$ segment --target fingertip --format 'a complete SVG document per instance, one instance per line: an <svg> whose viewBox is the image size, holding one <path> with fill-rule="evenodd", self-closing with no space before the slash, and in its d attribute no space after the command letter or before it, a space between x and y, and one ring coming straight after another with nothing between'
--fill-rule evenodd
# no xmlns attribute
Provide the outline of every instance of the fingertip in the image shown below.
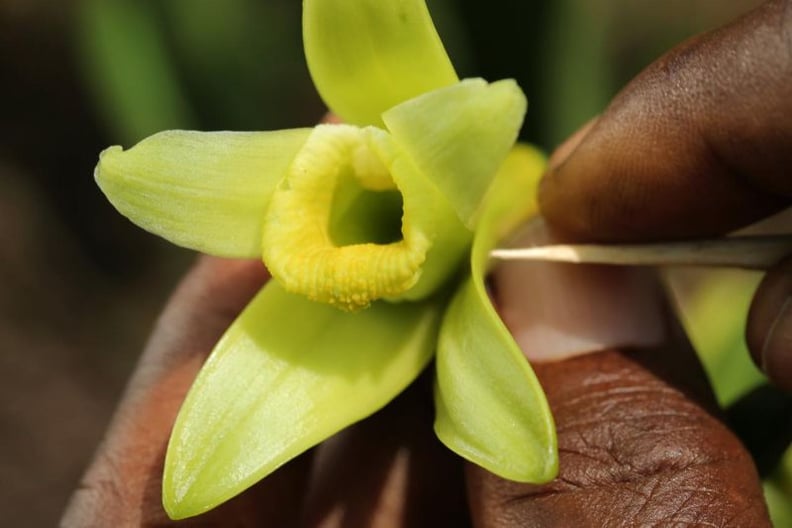
<svg viewBox="0 0 792 528"><path fill-rule="evenodd" d="M746 334L746 340L753 359L759 368L763 370L773 384L784 390L792 392L792 257L788 257L767 273L757 290L749 312Z"/></svg>
<svg viewBox="0 0 792 528"><path fill-rule="evenodd" d="M548 161L547 169L540 182L538 190L538 197L541 213L556 230L569 235L575 239L587 238L587 228L589 224L582 220L586 204L577 191L581 184L588 185L582 180L586 177L577 170L579 153L589 136L596 135L592 133L600 119L598 115L584 124L565 141L554 150Z"/></svg>
<svg viewBox="0 0 792 528"><path fill-rule="evenodd" d="M731 25L685 42L650 65L618 94L593 127L572 138L557 151L540 186L539 203L543 215L555 227L579 241L598 242L677 239L722 234L763 218L789 205L791 192L788 175L792 129L787 118L792 107L788 83L781 72L786 71L787 44L779 36L779 12L783 2L768 2Z"/></svg>

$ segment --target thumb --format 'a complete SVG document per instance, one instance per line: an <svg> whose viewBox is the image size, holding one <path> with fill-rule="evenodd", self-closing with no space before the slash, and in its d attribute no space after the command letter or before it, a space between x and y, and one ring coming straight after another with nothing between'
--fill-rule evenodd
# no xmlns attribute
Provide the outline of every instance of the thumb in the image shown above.
<svg viewBox="0 0 792 528"><path fill-rule="evenodd" d="M476 526L646 526L651 525L770 526L757 473L749 455L721 420L700 364L656 286L635 286L652 279L614 268L607 277L600 274L598 268L555 264L517 264L507 273L496 271L496 300L507 324L520 342L546 392L557 425L560 471L557 479L543 486L509 482L471 464L466 467L469 501ZM631 328L647 317L656 317L663 330L657 343L635 340ZM636 303L654 307L640 315L631 312L627 300L614 303L610 293L624 288ZM547 279L548 265L566 269L552 281ZM588 343L591 354L572 356L581 352L580 343ZM597 326L586 325L581 319L600 318ZM526 330L541 325L554 331L532 332ZM555 349L555 354L547 356L545 348ZM599 315L604 311L616 314L612 317ZM544 281L542 288L530 287ZM557 353L567 348L570 354ZM600 283L605 277L608 288Z"/></svg>

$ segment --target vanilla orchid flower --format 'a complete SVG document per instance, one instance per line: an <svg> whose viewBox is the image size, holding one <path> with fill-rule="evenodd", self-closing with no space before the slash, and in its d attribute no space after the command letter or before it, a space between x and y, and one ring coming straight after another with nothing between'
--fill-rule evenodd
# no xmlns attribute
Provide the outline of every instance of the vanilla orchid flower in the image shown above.
<svg viewBox="0 0 792 528"><path fill-rule="evenodd" d="M465 458L507 479L544 483L557 472L556 440L551 414L537 379L490 303L483 283L489 252L500 238L536 211L534 190L544 162L541 154L526 146L514 146L527 104L521 90L511 79L490 84L480 79L459 80L437 34L423 0L304 0L303 28L306 57L315 85L330 109L346 123L272 132L216 132L166 131L146 139L127 151L115 146L102 152L95 174L97 183L117 209L138 225L181 246L218 256L262 259L273 276L221 338L192 386L176 421L166 455L162 502L172 519L196 515L228 500L309 448L389 403L436 357L436 433L442 442Z"/></svg>

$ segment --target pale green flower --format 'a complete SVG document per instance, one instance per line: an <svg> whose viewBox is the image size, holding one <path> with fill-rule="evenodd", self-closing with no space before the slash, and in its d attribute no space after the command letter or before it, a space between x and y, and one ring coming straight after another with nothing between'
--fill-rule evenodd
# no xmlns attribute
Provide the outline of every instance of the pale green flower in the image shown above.
<svg viewBox="0 0 792 528"><path fill-rule="evenodd" d="M168 131L152 136L127 151L114 146L102 153L95 175L99 185L116 208L140 226L179 245L226 257L262 257L273 277L221 338L191 389L177 419L167 453L163 490L163 505L174 519L200 514L239 493L291 459L350 424L372 414L396 396L436 357L436 432L441 441L462 456L508 479L544 483L557 472L556 436L548 406L534 374L489 302L483 282L489 249L513 227L535 213L534 190L544 162L540 154L526 146L513 147L526 107L524 95L512 80L489 83L479 79L458 80L422 0L304 0L303 26L306 56L315 84L329 108L349 124L257 133Z"/></svg>

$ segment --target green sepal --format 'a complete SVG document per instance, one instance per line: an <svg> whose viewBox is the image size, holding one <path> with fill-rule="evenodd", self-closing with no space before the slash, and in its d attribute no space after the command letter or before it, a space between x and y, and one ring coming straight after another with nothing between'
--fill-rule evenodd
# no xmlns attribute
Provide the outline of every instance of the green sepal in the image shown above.
<svg viewBox="0 0 792 528"><path fill-rule="evenodd" d="M309 135L312 129L295 129L272 132L215 132L167 131L153 135L126 151L117 146L111 147L102 152L95 173L96 182L112 204L135 224L178 245L217 256L240 258L251 258L261 256L261 230L265 212L274 189L286 173L288 166Z"/></svg>
<svg viewBox="0 0 792 528"><path fill-rule="evenodd" d="M517 145L501 168L486 201L474 242L471 260L471 272L455 295L441 325L436 363L435 405L436 409L435 431L440 440L459 455L503 478L524 482L543 483L555 477L559 465L553 419L543 391L529 364L491 304L484 283L488 253L501 238L531 215L536 214L535 189L545 161L536 150Z"/></svg>
<svg viewBox="0 0 792 528"><path fill-rule="evenodd" d="M383 120L397 143L414 161L419 170L437 186L455 209L461 220L471 228L476 221L476 213L485 194L500 166L516 140L527 108L527 101L519 86L512 80L504 80L489 84L481 79L467 79L454 85L427 93L394 107L383 114Z"/></svg>
<svg viewBox="0 0 792 528"><path fill-rule="evenodd" d="M374 303L368 310L352 314L286 292L272 280L254 299L222 337L192 387L177 418L167 451L163 484L163 502L167 512L174 520L199 514L235 496L294 457L352 423L380 409L414 380L433 355L442 308L447 300L438 298L419 304Z"/></svg>
<svg viewBox="0 0 792 528"><path fill-rule="evenodd" d="M422 93L455 83L458 78L434 26L424 0L303 0L303 31L306 60L316 88L330 109L348 123L360 125L381 125L380 115L387 109Z"/></svg>

